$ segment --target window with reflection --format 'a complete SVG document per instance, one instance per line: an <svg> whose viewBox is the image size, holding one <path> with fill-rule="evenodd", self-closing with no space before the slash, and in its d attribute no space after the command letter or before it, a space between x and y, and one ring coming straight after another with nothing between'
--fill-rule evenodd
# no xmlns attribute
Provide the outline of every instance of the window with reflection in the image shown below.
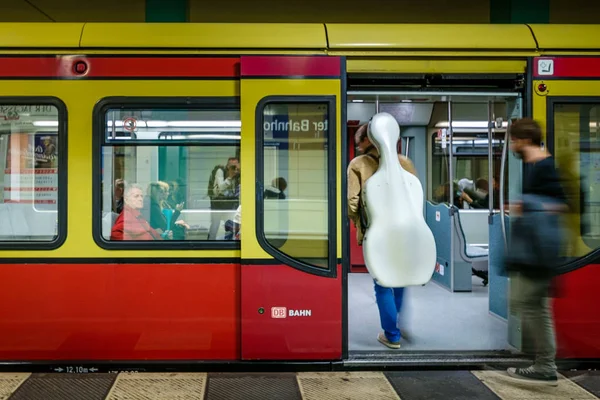
<svg viewBox="0 0 600 400"><path fill-rule="evenodd" d="M554 153L565 190L569 199L571 211L570 219L575 226L579 225L581 236L588 249L578 247L578 254L571 254L575 256L581 256L596 248L600 247L600 101L593 102L554 103Z"/></svg>
<svg viewBox="0 0 600 400"><path fill-rule="evenodd" d="M329 130L335 128L329 126L328 103L268 103L263 110L262 130L263 140L263 171L261 179L264 188L262 221L264 238L268 244L287 256L313 266L328 268L329 221L328 168L328 142Z"/></svg>
<svg viewBox="0 0 600 400"><path fill-rule="evenodd" d="M493 209L500 210L500 184L502 151L504 146L504 138L508 125L507 116L507 102L495 102L493 106L493 116L501 118L493 123L491 144L488 135L488 102L452 102L452 129L450 129L448 114L448 102L436 102L429 129L431 148L431 184L428 199L435 203L448 203L452 200L453 204L461 209L489 210L491 200ZM489 170L490 146L492 159L492 176ZM508 185L505 185L504 199L508 193ZM452 184L450 184L450 166L452 166ZM505 183L509 180L506 173ZM490 182L492 187L492 193L490 193Z"/></svg>
<svg viewBox="0 0 600 400"><path fill-rule="evenodd" d="M489 209L489 193L488 138L481 135L468 135L456 133L453 142L453 156L452 160L453 172L453 190L450 194L449 175L449 138L445 144L440 133L434 132L431 137L432 145L432 180L433 190L430 200L437 203L449 203L452 194L454 204L465 209ZM493 201L493 209L499 209L499 178L504 137L504 133L495 133L493 137L492 150L494 174L491 179L494 190Z"/></svg>
<svg viewBox="0 0 600 400"><path fill-rule="evenodd" d="M239 150L241 125L239 110L227 109L206 110L145 108L128 109L117 107L107 110L103 116L105 138L102 148L102 236L105 241L123 242L132 241L155 241L166 242L189 241L234 241L239 239L240 185L241 167Z"/></svg>
<svg viewBox="0 0 600 400"><path fill-rule="evenodd" d="M59 218L58 211L59 195L59 134L62 122L57 106L45 104L16 105L2 104L0 108L0 158L2 179L0 181L3 187L0 204L0 241L52 242L58 238Z"/></svg>

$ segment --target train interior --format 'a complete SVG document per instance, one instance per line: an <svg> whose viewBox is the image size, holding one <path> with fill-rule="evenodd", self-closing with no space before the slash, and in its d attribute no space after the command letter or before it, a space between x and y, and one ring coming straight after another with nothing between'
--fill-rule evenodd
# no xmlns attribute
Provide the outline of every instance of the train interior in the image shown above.
<svg viewBox="0 0 600 400"><path fill-rule="evenodd" d="M349 143L353 143L356 129L377 112L387 112L395 117L401 127L401 139L398 143L398 152L409 157L414 164L424 192L424 217L435 238L437 251L437 264L431 281L424 286L406 288L399 326L404 336L401 351L514 351L507 301L508 281L501 271L501 262L506 227L500 219L501 210L508 202L511 190L509 184L519 163L507 150L504 154L506 164L502 163L508 121L521 115L521 97L516 93L483 94L358 92L349 92L347 106ZM389 350L375 340L381 328L372 279L365 268L362 250L356 243L356 230L352 225L350 236L350 272L348 278L349 352L371 352ZM351 158L356 156L354 146L349 145Z"/></svg>

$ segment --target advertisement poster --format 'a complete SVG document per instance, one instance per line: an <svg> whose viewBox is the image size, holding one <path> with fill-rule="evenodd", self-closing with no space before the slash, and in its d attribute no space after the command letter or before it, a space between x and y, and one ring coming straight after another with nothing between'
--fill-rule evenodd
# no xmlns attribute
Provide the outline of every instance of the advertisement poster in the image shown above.
<svg viewBox="0 0 600 400"><path fill-rule="evenodd" d="M4 179L4 203L56 204L58 199L58 162L57 135L53 133L39 133L35 134L21 133L14 133L9 136L8 151Z"/></svg>

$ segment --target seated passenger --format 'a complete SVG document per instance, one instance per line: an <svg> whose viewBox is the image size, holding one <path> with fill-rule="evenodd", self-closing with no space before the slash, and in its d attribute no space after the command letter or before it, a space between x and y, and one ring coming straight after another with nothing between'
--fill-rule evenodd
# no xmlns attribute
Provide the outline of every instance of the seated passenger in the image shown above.
<svg viewBox="0 0 600 400"><path fill-rule="evenodd" d="M282 177L278 177L280 178L273 179L271 185L266 187L264 193L264 199L285 199L286 197L284 192L287 187L287 181Z"/></svg>
<svg viewBox="0 0 600 400"><path fill-rule="evenodd" d="M241 222L241 207L239 205L233 220L227 220L225 224L225 229L226 233L224 237L225 240L240 240Z"/></svg>
<svg viewBox="0 0 600 400"><path fill-rule="evenodd" d="M234 240L240 240L241 232L241 204L237 209L236 213L234 217L234 226L233 224L234 230Z"/></svg>
<svg viewBox="0 0 600 400"><path fill-rule="evenodd" d="M180 183L177 181L172 181L168 183L169 189L169 194L164 202L172 209L176 209L180 204L183 208L184 202L185 204L184 194L182 191Z"/></svg>
<svg viewBox="0 0 600 400"><path fill-rule="evenodd" d="M433 195L433 201L439 204L446 203L450 204L450 194L449 181L437 187ZM454 182L453 187L453 204L459 208L463 208L463 200L461 197L461 192L458 184Z"/></svg>
<svg viewBox="0 0 600 400"><path fill-rule="evenodd" d="M166 201L169 194L169 185L161 181L150 183L148 193L149 195L145 202L142 213L149 222L151 227L164 232L173 231L173 237L177 240L185 240L185 229L190 227L183 221L177 221L183 208L183 203L177 204L174 210L170 207ZM164 210L170 210L172 216L168 219Z"/></svg>
<svg viewBox="0 0 600 400"><path fill-rule="evenodd" d="M126 186L124 196L124 206L122 211L117 218L111 231L110 240L118 241L119 240L161 240L165 237L169 236L168 232L162 235L161 233L151 227L147 220L143 217L140 211L144 203L144 196L142 188L137 185L133 184Z"/></svg>
<svg viewBox="0 0 600 400"><path fill-rule="evenodd" d="M457 181L458 186L461 191L470 190L475 190L475 183L471 180L467 178L463 178Z"/></svg>
<svg viewBox="0 0 600 400"><path fill-rule="evenodd" d="M123 194L125 183L123 179L117 179L115 182L114 187L113 212L117 213L115 214L120 214L123 208Z"/></svg>
<svg viewBox="0 0 600 400"><path fill-rule="evenodd" d="M481 178L476 181L476 190L470 192L466 190L461 193L461 199L468 203L471 208L478 209L485 209L489 208L490 197L489 190L489 182L485 179ZM493 201L494 205L494 209L499 209L499 197L500 193L497 189L496 179L492 179L492 182L494 190L494 197Z"/></svg>

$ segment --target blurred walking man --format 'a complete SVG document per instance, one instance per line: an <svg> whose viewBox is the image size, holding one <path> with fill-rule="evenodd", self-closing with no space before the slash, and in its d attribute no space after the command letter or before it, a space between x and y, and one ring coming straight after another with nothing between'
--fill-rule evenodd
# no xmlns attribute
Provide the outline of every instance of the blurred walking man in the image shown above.
<svg viewBox="0 0 600 400"><path fill-rule="evenodd" d="M560 214L568 209L566 200L553 157L541 147L542 133L540 126L533 119L525 118L513 123L510 129L510 146L515 155L523 160L525 172L522 188L522 200L511 205L511 224L516 224L511 233L511 245L507 254L507 268L514 283L511 299L511 308L519 314L521 318L523 336L523 351L535 354L535 362L527 368L509 368L507 373L514 378L527 381L557 385L557 377L555 360L556 350L554 329L550 303L552 282L554 276L553 267L558 261L561 241L560 234Z"/></svg>

